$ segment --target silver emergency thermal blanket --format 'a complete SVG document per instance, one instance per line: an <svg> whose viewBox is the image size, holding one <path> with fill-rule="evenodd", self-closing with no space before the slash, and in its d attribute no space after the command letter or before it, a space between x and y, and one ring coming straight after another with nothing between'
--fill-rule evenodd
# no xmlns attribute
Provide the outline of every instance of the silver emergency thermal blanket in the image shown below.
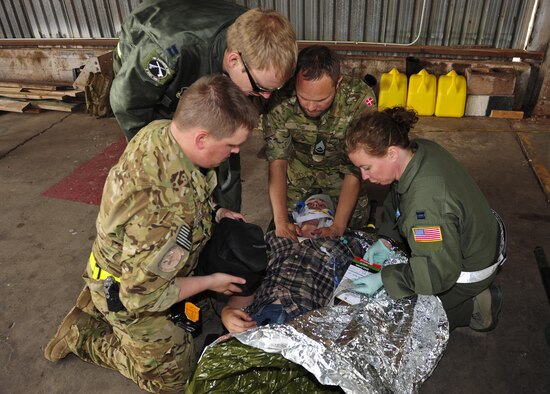
<svg viewBox="0 0 550 394"><path fill-rule="evenodd" d="M415 296L393 301L383 290L371 298L360 294L360 303L354 305L342 304L314 310L284 324L263 326L237 334L230 334L218 340L204 350L192 387L203 392L218 392L225 391L258 393L263 392L329 392L364 393L415 393L434 370L443 353L449 338L448 321L440 300L434 296ZM302 376L297 376L293 385L288 366L280 365L281 356L306 370L310 380L318 380L312 385ZM399 255L389 264L402 263L407 259ZM279 368L279 373L263 371L275 365ZM227 347L215 354L217 347ZM230 337L236 338L238 342L227 341ZM237 352L230 348L240 347ZM257 372L249 372L255 368Z"/></svg>
<svg viewBox="0 0 550 394"><path fill-rule="evenodd" d="M340 386L346 393L387 392L409 393L416 392L420 386L431 374L442 355L449 337L447 318L439 299L433 296L422 296L394 301L382 292L378 297L353 306L335 306L313 311L286 324L266 326L235 335L240 342L272 353L279 353L287 359L303 366L323 384Z"/></svg>

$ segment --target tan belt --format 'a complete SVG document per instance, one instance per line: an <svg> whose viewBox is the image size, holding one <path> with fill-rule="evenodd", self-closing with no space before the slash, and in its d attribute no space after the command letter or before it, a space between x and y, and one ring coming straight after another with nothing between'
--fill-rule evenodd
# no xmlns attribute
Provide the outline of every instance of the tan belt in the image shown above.
<svg viewBox="0 0 550 394"><path fill-rule="evenodd" d="M105 280L107 277L112 276L115 281L120 282L120 278L117 277L111 274L98 266L92 251L90 255L89 262L92 272L92 278L96 280Z"/></svg>

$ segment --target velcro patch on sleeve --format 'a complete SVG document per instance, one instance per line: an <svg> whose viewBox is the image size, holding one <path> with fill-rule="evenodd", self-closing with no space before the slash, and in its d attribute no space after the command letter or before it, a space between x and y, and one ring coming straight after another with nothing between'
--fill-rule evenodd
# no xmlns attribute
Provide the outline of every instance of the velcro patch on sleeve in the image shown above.
<svg viewBox="0 0 550 394"><path fill-rule="evenodd" d="M155 51L149 54L142 62L146 73L148 77L159 84L163 85L167 82L172 79L174 73L166 61Z"/></svg>
<svg viewBox="0 0 550 394"><path fill-rule="evenodd" d="M372 96L368 96L370 97L367 97L364 101L365 104L369 107L370 107L375 104L375 100Z"/></svg>
<svg viewBox="0 0 550 394"><path fill-rule="evenodd" d="M415 242L440 242L443 240L442 235L441 226L428 226L426 227L413 227L412 229L413 235Z"/></svg>
<svg viewBox="0 0 550 394"><path fill-rule="evenodd" d="M188 225L184 224L179 229L177 234L176 243L186 250L187 251L191 251L192 247L192 230Z"/></svg>

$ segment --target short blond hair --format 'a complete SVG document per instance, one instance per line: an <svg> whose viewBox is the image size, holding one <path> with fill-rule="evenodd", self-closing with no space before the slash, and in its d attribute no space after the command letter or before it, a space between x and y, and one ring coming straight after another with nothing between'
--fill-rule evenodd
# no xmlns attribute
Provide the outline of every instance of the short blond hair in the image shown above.
<svg viewBox="0 0 550 394"><path fill-rule="evenodd" d="M181 95L173 120L179 129L188 129L197 127L205 129L217 140L230 137L241 127L251 131L258 125L259 117L258 110L251 100L228 77L218 74L201 77L196 81Z"/></svg>
<svg viewBox="0 0 550 394"><path fill-rule="evenodd" d="M228 28L227 37L227 44L228 50L242 53L249 67L260 70L265 70L272 66L276 72L277 77L281 77L286 81L293 75L297 59L297 46L295 33L289 21L284 16L273 10L261 10L257 8L247 11L236 19L234 23Z"/></svg>

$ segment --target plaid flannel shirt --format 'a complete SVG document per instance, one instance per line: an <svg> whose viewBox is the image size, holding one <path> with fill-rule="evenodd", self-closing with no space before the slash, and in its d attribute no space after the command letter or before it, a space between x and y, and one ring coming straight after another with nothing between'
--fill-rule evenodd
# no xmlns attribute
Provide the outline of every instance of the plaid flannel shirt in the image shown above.
<svg viewBox="0 0 550 394"><path fill-rule="evenodd" d="M372 242L366 235L358 232L346 233L342 238L331 238L307 239L300 243L286 238L278 238L272 230L266 234L266 241L268 245L268 267L263 281L257 290L253 303L246 309L249 314L255 313L263 306L279 300L287 314L292 318L296 317L308 311L326 306L331 299L334 290L341 279L354 256L363 256L366 249Z"/></svg>

